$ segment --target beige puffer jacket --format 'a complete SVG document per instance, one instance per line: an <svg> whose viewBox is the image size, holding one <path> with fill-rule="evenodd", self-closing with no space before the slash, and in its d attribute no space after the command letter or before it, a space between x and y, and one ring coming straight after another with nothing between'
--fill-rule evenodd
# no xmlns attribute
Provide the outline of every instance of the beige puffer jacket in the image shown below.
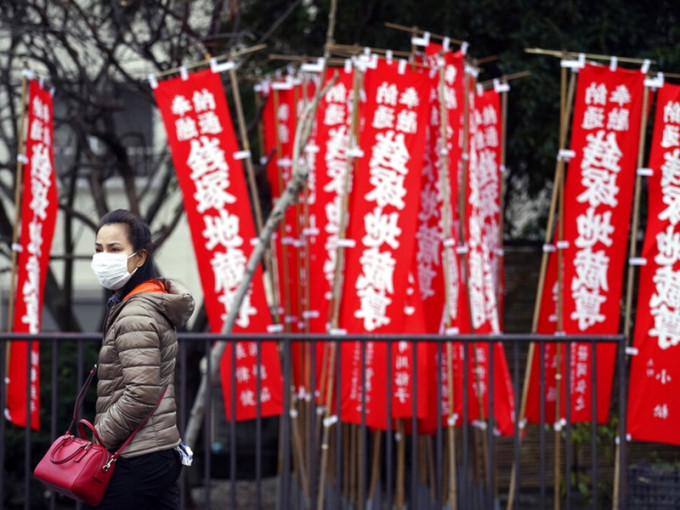
<svg viewBox="0 0 680 510"><path fill-rule="evenodd" d="M176 359L178 349L176 328L185 324L194 309L194 301L188 290L180 282L159 278L160 285L153 287L154 280L143 284L135 289L120 303L112 306L107 317L103 342L99 353L96 413L94 425L104 445L111 451L118 449L121 445L156 405L166 385L167 390L158 408L122 453L122 457L132 457L175 447L181 442L177 424L174 378Z"/></svg>

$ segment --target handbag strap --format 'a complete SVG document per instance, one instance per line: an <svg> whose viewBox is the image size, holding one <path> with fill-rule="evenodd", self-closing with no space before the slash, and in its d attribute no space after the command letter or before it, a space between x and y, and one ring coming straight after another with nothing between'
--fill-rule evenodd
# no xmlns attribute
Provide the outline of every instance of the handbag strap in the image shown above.
<svg viewBox="0 0 680 510"><path fill-rule="evenodd" d="M97 364L94 364L85 382L79 392L75 403L72 421L67 431L67 434L71 434L71 431L75 425L77 418L78 411L82 404L82 401L87 390L95 374L96 374Z"/></svg>

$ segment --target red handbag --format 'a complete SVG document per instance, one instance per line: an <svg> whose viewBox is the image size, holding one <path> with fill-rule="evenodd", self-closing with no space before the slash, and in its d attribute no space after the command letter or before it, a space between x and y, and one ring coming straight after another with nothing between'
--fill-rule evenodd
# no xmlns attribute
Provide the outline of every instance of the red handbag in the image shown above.
<svg viewBox="0 0 680 510"><path fill-rule="evenodd" d="M65 434L56 439L34 470L34 476L52 490L92 506L97 506L102 500L115 469L117 459L133 438L155 411L166 392L166 387L153 410L139 425L115 453L110 453L103 445L93 425L85 419L78 420L79 438L71 433L75 424L82 399L96 371L96 364L91 371L77 398L72 422ZM92 433L93 441L88 440L86 428Z"/></svg>

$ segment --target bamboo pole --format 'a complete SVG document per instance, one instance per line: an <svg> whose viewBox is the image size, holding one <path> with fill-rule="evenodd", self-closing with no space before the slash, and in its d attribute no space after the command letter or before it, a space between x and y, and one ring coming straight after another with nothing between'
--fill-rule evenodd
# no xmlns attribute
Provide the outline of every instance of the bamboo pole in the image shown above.
<svg viewBox="0 0 680 510"><path fill-rule="evenodd" d="M328 369L327 384L322 435L319 489L317 504L317 510L323 510L323 489L325 482L328 459L328 447L330 432L330 428L334 422L331 418L331 406L333 398L334 374L335 359L337 355L335 342L331 342L327 344L328 350ZM344 247L339 243L337 247L335 272L329 310L331 331L337 330L339 319L342 277L344 266ZM349 187L353 173L354 159L352 155L347 156L347 167L342 194L338 233L338 241L345 238L347 227L347 210L349 202ZM349 138L349 147L354 148L357 144L359 124L358 112L359 94L361 86L361 77L359 68L354 68L353 85L352 110Z"/></svg>
<svg viewBox="0 0 680 510"><path fill-rule="evenodd" d="M28 68L24 63L24 72L22 76L21 94L20 98L21 104L19 123L17 149L16 175L15 179L14 220L12 236L11 255L11 265L10 290L8 298L8 308L7 331L11 332L13 328L13 324L14 306L16 293L15 290L17 275L18 253L15 248L18 242L19 233L23 174L23 162L24 140L26 117L26 101L28 90L28 80L27 78ZM6 342L5 370L6 378L8 378L10 368L11 348L11 342ZM5 402L7 402L7 384L3 382L3 390L5 393Z"/></svg>
<svg viewBox="0 0 680 510"><path fill-rule="evenodd" d="M557 202L559 191L563 184L564 164L563 158L557 158L553 187L546 230L544 238L544 245L547 246L551 244L553 237L553 224L555 220ZM573 73L570 78L566 100L561 100L559 142L559 150L565 149L567 128L571 110L575 86L575 77ZM532 324L532 333L537 332L540 313L540 307L544 290L549 253L544 250L542 256ZM528 391L531 375L531 368L535 354L535 343L531 342L529 346L527 357L527 361L520 404L519 420L520 424L524 421L528 396ZM515 484L515 473L517 467L513 461L508 494L507 510L512 509L516 489ZM562 68L562 73L566 75L566 68Z"/></svg>
<svg viewBox="0 0 680 510"><path fill-rule="evenodd" d="M283 314L283 327L285 332L290 332L290 289L288 284L289 280L289 272L288 247L285 241L285 233L286 221L284 217L278 227L279 231L278 233L281 240L281 255L282 273L283 282L279 282L279 286L283 288L284 294L278 298L283 298L283 307L276 311ZM279 124L278 115L278 111L280 106L279 99L279 94L277 88L272 88L273 105L276 119L275 142L277 173L277 177L279 192L283 190L286 184L283 178L280 163L283 158L283 151L278 128ZM280 287L275 292L280 292Z"/></svg>
<svg viewBox="0 0 680 510"><path fill-rule="evenodd" d="M529 71L523 71L521 72L513 73L508 75L504 75L497 79L493 79L480 82L478 85L482 87L485 91L493 88L497 80L499 80L503 83L531 76L532 73Z"/></svg>
<svg viewBox="0 0 680 510"><path fill-rule="evenodd" d="M633 211L629 248L629 260L635 257L637 250L637 232L639 227L640 203L642 180L641 174L636 172ZM635 266L629 263L627 274L625 309L623 334L626 338L626 347L631 342L631 321L635 274ZM638 150L637 168L642 168L644 160L645 134L645 129L647 122L647 114L649 95L649 88L645 85L643 96L642 112ZM612 507L615 510L619 508L619 494L620 490L619 480L621 468L621 460L620 443L627 438L619 437L615 447L615 456ZM624 370L628 367L620 367L619 370Z"/></svg>
<svg viewBox="0 0 680 510"><path fill-rule="evenodd" d="M577 58L582 53L565 51L549 50L538 48L525 48L525 53L551 56L562 59L567 58ZM647 62L654 65L657 61L650 59L644 59L625 57L617 57L616 58L618 62L641 64ZM608 55L584 53L583 54L586 59L596 60L611 61L613 55Z"/></svg>
<svg viewBox="0 0 680 510"><path fill-rule="evenodd" d="M461 243L465 245L465 223L467 219L465 209L468 183L469 179L469 115L470 103L469 99L470 91L470 77L473 81L477 79L466 72L464 76L464 118L463 141L463 153L464 155L462 168L461 189L459 193L460 223L460 235ZM477 437L481 432L482 463L485 479L489 471L487 451L489 447L486 434L482 433L479 427L474 427L474 433ZM478 362L477 343L472 341L472 346L473 358L472 356L474 380L473 385L480 389L480 368ZM486 414L482 396L479 392L475 390L477 401L480 423L486 423ZM467 282L467 254L461 254L461 274L464 274L463 280ZM471 316L470 323L474 331L474 323ZM469 292L466 292L467 299L470 300ZM469 312L472 313L472 307L469 305Z"/></svg>
<svg viewBox="0 0 680 510"><path fill-rule="evenodd" d="M373 453L371 475L371 483L368 498L371 503L375 497L379 483L381 471L380 466L381 441L382 439L382 430L378 429L374 434L373 439ZM370 510L372 503L366 506Z"/></svg>
<svg viewBox="0 0 680 510"><path fill-rule="evenodd" d="M442 227L444 236L452 235L451 214L450 180L449 173L447 143L448 113L445 100L445 68L441 66L439 72L440 122L440 166L441 170L440 181L440 187L442 191L443 223ZM447 387L449 410L449 416L447 422L447 439L449 443L448 453L449 471L449 491L448 498L452 510L457 510L457 495L456 440L454 416L455 412L455 401L452 360L453 356L451 342L446 342ZM444 250L445 320L445 327L447 331L451 328L451 262L451 246L445 246Z"/></svg>
<svg viewBox="0 0 680 510"><path fill-rule="evenodd" d="M504 200L505 182L504 178L506 166L506 136L507 120L508 98L507 87L500 93L501 99L501 137L500 158L499 199L499 206L500 212L499 217L498 240L498 246L501 247L497 253L496 289L497 303L503 303L503 288L501 284L501 269L503 266L502 262L504 254L502 249L504 239L503 235L504 229ZM508 76L502 78L502 84L507 86Z"/></svg>
<svg viewBox="0 0 680 510"><path fill-rule="evenodd" d="M230 80L232 87L232 94L237 115L237 121L242 148L248 155L245 159L246 172L253 204L257 233L259 234L263 227L263 221L260 201L255 176L249 140L247 134L243 111L243 107L239 88L237 75L234 66L229 69ZM271 242L270 249L265 252L263 259L264 267L269 279L270 289L276 290L274 278L274 272L272 268L271 249ZM274 309L277 310L279 299L278 292L272 292ZM275 324L279 322L278 314L276 312L273 317Z"/></svg>
<svg viewBox="0 0 680 510"><path fill-rule="evenodd" d="M238 57L261 50L267 47L265 44L260 44L245 48L215 57L211 57L209 56L203 60L194 63L172 68L152 75L157 79L160 78L164 78L171 75L179 73L181 69L195 69L209 65L212 59L219 60L224 58L228 58L232 59Z"/></svg>
<svg viewBox="0 0 680 510"><path fill-rule="evenodd" d="M412 33L416 33L418 35L428 33L431 39L442 40L448 39L451 43L458 44L463 44L464 41L455 39L449 37L420 30L415 27L409 27L402 25L394 23L389 22L385 22L384 25L388 28L399 30Z"/></svg>
<svg viewBox="0 0 680 510"><path fill-rule="evenodd" d="M397 454L398 458L396 482L396 497L395 499L396 509L400 510L404 509L405 503L405 440L406 442L404 420L405 419L401 418L397 420Z"/></svg>

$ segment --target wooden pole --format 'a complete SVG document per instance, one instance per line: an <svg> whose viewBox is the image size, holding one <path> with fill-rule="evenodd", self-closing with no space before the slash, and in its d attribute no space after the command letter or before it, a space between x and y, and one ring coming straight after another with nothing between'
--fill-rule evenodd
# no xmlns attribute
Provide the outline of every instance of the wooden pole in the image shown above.
<svg viewBox="0 0 680 510"><path fill-rule="evenodd" d="M555 171L553 191L550 204L548 219L544 240L544 246L550 245L553 238L553 225L555 221L556 210L559 191L563 184L564 162L562 158L558 158ZM573 73L570 78L566 97L566 101L561 99L560 119L559 150L565 149L567 128L570 115L575 87L575 77ZM537 333L540 314L540 307L544 290L549 254L545 249L542 255L532 325L532 332ZM519 423L523 423L525 415L532 367L535 354L535 345L532 341L529 346L520 404ZM507 510L513 509L515 490L515 473L517 467L513 461L510 479L507 504ZM562 73L566 74L566 68L562 68ZM562 104L566 106L563 110Z"/></svg>
<svg viewBox="0 0 680 510"><path fill-rule="evenodd" d="M465 231L466 213L465 209L469 176L469 115L470 103L469 99L470 91L470 78L473 78L473 86L476 79L471 73L468 77L468 72L464 72L464 118L463 141L463 153L464 155L462 168L461 189L459 193L460 223L460 234L461 244L465 244ZM474 432L476 437L481 433L482 455L482 464L484 472L484 478L488 478L487 476L489 467L487 462L488 458L487 454L489 447L486 434L482 433L479 428L475 427ZM471 346L473 355L472 357L474 380L472 384L480 388L480 377L478 360L477 355L477 342L472 342ZM479 392L475 390L477 401L479 417L479 422L486 423L486 414L482 396ZM463 275L463 280L467 282L467 254L461 255L461 273ZM474 323L471 316L471 323L474 334ZM469 292L466 292L467 299L470 300ZM472 310L472 306L468 306L470 314Z"/></svg>
<svg viewBox="0 0 680 510"><path fill-rule="evenodd" d="M329 342L328 349L328 364L327 389L325 402L324 423L322 434L319 490L317 504L317 510L323 510L323 489L325 482L328 459L328 448L330 429L334 422L331 418L331 405L333 400L334 372L335 360L337 355L335 342ZM335 272L333 283L333 289L330 306L330 326L332 331L337 329L339 322L340 303L342 288L342 277L344 266L344 247L339 243L337 247ZM347 167L342 194L338 233L338 241L345 238L347 227L347 212L349 201L349 195L348 191L353 172L354 156L348 155L347 160ZM354 148L357 144L359 124L358 109L361 80L360 70L355 67L353 79L353 90L351 122L349 136L349 147Z"/></svg>
<svg viewBox="0 0 680 510"><path fill-rule="evenodd" d="M447 143L448 113L445 100L445 70L443 64L439 70L440 125L440 151L439 158L441 171L440 178L440 185L442 196L443 221L442 226L444 236L452 236L451 214L450 179L449 175ZM448 471L449 481L448 485L449 489L448 499L452 510L457 510L456 434L454 417L455 413L455 400L452 361L453 355L451 342L446 342L446 349L447 385L449 412L447 423L447 439L449 443L448 454L449 469ZM452 261L451 252L452 246L444 246L444 269L445 303L444 311L445 317L445 327L447 332L451 327L451 267Z"/></svg>
<svg viewBox="0 0 680 510"><path fill-rule="evenodd" d="M629 247L629 259L634 258L637 251L637 232L639 227L640 205L640 200L642 184L642 176L636 172L632 223ZM631 325L635 272L635 266L629 263L627 274L625 311L623 333L626 338L626 347L631 343ZM619 437L615 447L615 457L612 502L612 510L618 510L619 504L621 461L620 442L626 441L626 437ZM639 142L637 167L642 168L644 160L645 136L645 130L647 123L647 116L649 96L649 90L646 84L644 89ZM628 367L619 367L619 370L626 370ZM618 398L624 398L621 394Z"/></svg>
<svg viewBox="0 0 680 510"><path fill-rule="evenodd" d="M26 101L28 90L28 82L27 75L29 71L26 65L24 65L24 72L22 76L21 95L20 99L21 105L18 134L16 171L15 182L14 218L11 251L11 265L10 290L8 298L8 308L7 331L11 332L13 328L13 321L15 296L16 294L15 290L17 275L18 252L15 248L18 242L20 222L21 203L23 179L23 170L24 158L23 158L26 115ZM10 368L11 346L11 342L6 342L5 372L7 378ZM7 384L3 382L3 391L7 392ZM5 402L7 402L7 393L5 396Z"/></svg>
<svg viewBox="0 0 680 510"><path fill-rule="evenodd" d="M405 419L401 418L397 420L397 454L398 458L396 482L396 495L395 502L397 510L403 510L405 503L405 440L406 442L404 420Z"/></svg>
<svg viewBox="0 0 680 510"><path fill-rule="evenodd" d="M553 50L549 50L538 48L525 48L526 53L551 56L562 59L567 58L578 58L582 53ZM637 64L642 64L646 62L653 64L657 62L655 60L624 57L616 57L617 61L621 62ZM608 55L583 53L585 59L611 61L612 59L612 55Z"/></svg>
<svg viewBox="0 0 680 510"><path fill-rule="evenodd" d="M417 35L427 33L424 31L420 30L415 27L409 27L402 25L394 23L388 22L383 23L386 27L416 34ZM451 38L441 35L437 34L433 34L428 32L430 38L440 40L448 39L451 42L455 44L462 44L464 41Z"/></svg>

